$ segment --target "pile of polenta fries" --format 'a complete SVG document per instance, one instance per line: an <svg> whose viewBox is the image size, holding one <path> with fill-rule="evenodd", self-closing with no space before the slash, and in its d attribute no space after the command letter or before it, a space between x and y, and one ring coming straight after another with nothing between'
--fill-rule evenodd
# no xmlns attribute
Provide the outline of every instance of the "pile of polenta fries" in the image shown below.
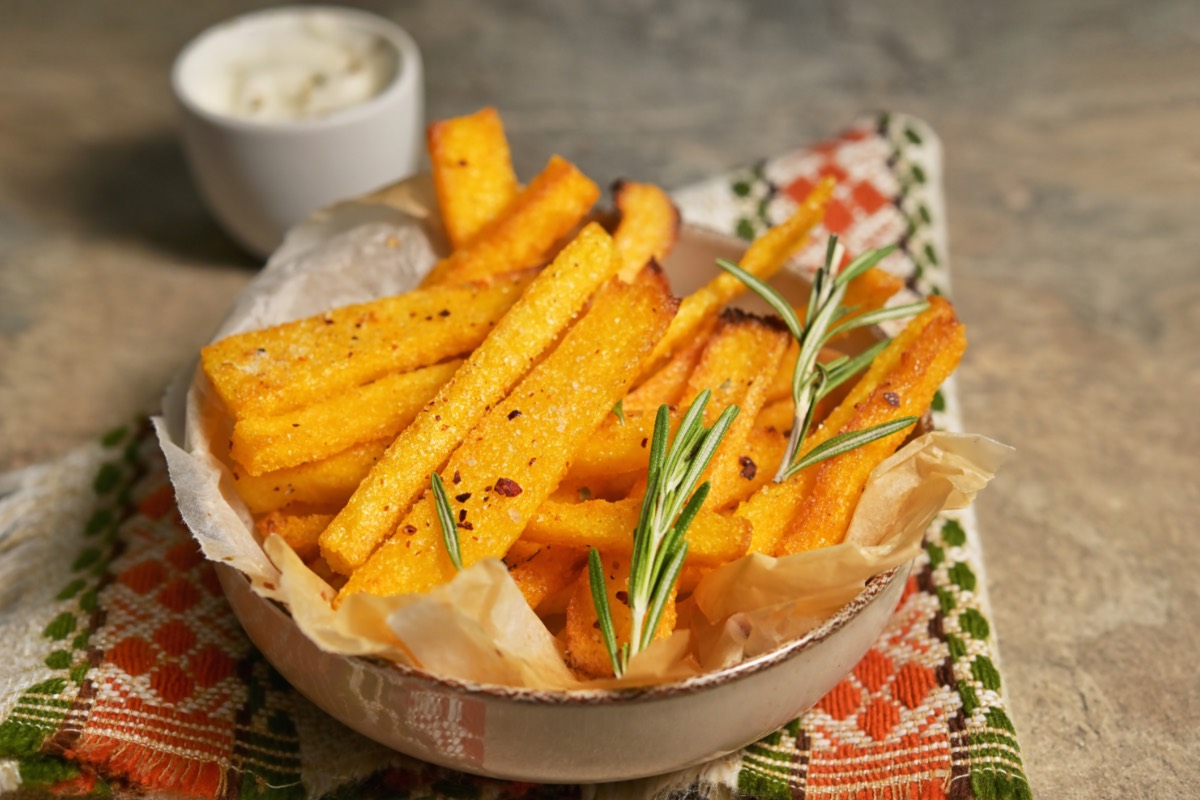
<svg viewBox="0 0 1200 800"><path fill-rule="evenodd" d="M464 568L486 558L503 559L530 606L561 636L570 665L584 676L612 675L585 568L589 547L600 550L618 640L629 635L623 598L656 411L666 403L674 423L699 392L711 390L706 425L732 404L741 410L708 468L709 494L687 533L687 561L657 634L667 636L676 622L675 609L707 571L752 552L781 556L840 542L868 476L912 431L900 431L773 483L795 417L791 392L797 345L781 322L727 307L746 287L727 273L678 301L660 268L679 234L679 213L661 188L632 182L617 182L607 229L593 212L601 191L573 165L555 156L527 186L517 182L501 120L493 109L432 124L427 138L442 221L451 249L413 291L226 338L203 349L202 368L233 423L227 462L261 535L278 534L344 598L359 591L380 595L424 592L455 577L429 484L434 471L446 482ZM937 389L955 368L965 347L964 331L948 301L934 297L858 378L820 403L805 450L837 434L927 412ZM808 241L833 188L822 182L790 217L752 243L738 263L748 273L767 281ZM844 303L860 314L882 307L903 285L899 279L874 267L850 283ZM862 345L835 340L823 360Z"/></svg>

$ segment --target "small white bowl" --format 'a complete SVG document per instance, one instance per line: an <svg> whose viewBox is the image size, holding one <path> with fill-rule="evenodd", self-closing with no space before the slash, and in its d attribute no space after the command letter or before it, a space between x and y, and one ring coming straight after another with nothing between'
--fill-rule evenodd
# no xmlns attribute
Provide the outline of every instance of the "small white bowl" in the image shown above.
<svg viewBox="0 0 1200 800"><path fill-rule="evenodd" d="M184 148L194 177L208 209L232 237L253 253L264 257L275 249L286 231L314 211L339 200L363 194L416 172L423 150L423 88L421 55L411 36L390 21L362 11L336 7L283 7L247 14L210 28L188 44L175 61L170 79L179 110ZM323 43L287 47L285 40L310 35L315 25L326 37L346 36L359 42L370 41L380 77L377 90L346 107L321 116L261 121L230 107L238 60L262 56L270 47L287 50L281 58L314 56ZM348 91L362 76L346 79Z"/></svg>

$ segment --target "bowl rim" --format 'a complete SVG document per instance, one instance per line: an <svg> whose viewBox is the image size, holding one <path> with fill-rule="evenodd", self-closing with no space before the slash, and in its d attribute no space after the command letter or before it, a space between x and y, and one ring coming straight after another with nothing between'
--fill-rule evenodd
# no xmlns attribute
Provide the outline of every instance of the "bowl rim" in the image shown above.
<svg viewBox="0 0 1200 800"><path fill-rule="evenodd" d="M818 625L803 635L766 652L729 666L685 678L640 686L563 689L534 688L475 682L431 673L414 666L372 656L350 655L325 651L329 656L364 662L375 667L397 672L401 677L453 692L485 697L520 704L563 706L623 705L670 699L737 682L787 661L835 634L884 593L894 580L906 580L912 563L908 562L871 577L857 595ZM295 624L287 607L277 601L262 597L246 586L259 600L271 603ZM249 577L228 565L218 565L226 567L237 577L249 584Z"/></svg>

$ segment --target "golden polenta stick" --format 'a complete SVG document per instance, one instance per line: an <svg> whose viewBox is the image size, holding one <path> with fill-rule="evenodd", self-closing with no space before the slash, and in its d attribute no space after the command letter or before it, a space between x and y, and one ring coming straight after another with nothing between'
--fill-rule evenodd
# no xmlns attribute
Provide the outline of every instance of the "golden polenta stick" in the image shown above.
<svg viewBox="0 0 1200 800"><path fill-rule="evenodd" d="M699 360L711 331L710 325L708 329L698 331L693 342L671 355L662 366L652 373L627 395L623 402L623 408L626 413L640 412L648 414L653 418L661 404L676 405L682 402L688 379Z"/></svg>
<svg viewBox="0 0 1200 800"><path fill-rule="evenodd" d="M919 336L900 354L895 369L871 389L866 399L856 405L854 414L841 430L861 430L905 416L920 417L927 411L937 389L955 369L966 347L965 329L955 316L951 305L943 297L932 297L930 308L911 324L923 324ZM867 479L874 468L894 452L909 434L909 428L866 444L809 468L815 471L807 495L781 537L776 552L785 555L839 543L844 536Z"/></svg>
<svg viewBox="0 0 1200 800"><path fill-rule="evenodd" d="M236 421L231 438L231 457L252 476L326 458L360 443L382 439L392 439L415 418L421 409L453 375L462 362L454 360L408 372L386 375L367 385L352 388L323 401L291 412L267 417L249 416Z"/></svg>
<svg viewBox="0 0 1200 800"><path fill-rule="evenodd" d="M638 412L625 412L623 422L614 416L606 418L573 456L568 474L568 481L575 482L646 469L655 420L655 413ZM672 432L682 417L679 412L673 412L671 418Z"/></svg>
<svg viewBox="0 0 1200 800"><path fill-rule="evenodd" d="M734 308L727 308L720 314L720 321L689 378L684 396L689 404L705 389L712 391L712 399L705 411L705 423L711 425L726 407L736 405L740 410L718 448L706 473L711 489L703 507L716 510L727 504L744 480L745 467L738 462L744 458L747 438L763 405L766 391L779 367L791 337L786 328L777 318L762 318Z"/></svg>
<svg viewBox="0 0 1200 800"><path fill-rule="evenodd" d="M318 536L332 518L333 514L311 513L291 513L285 510L277 510L268 513L256 520L255 527L262 541L272 534L280 535L296 554L307 563L319 556Z"/></svg>
<svg viewBox="0 0 1200 800"><path fill-rule="evenodd" d="M577 227L599 197L600 191L596 185L568 161L554 155L543 171L510 202L504 212L481 230L465 245L437 263L423 281L425 286L474 280L513 271L539 267L549 260L557 245Z"/></svg>
<svg viewBox="0 0 1200 800"><path fill-rule="evenodd" d="M665 191L655 185L628 181L618 181L612 188L614 203L621 216L613 235L614 241L625 263L619 275L624 280L631 280L651 259L662 265L678 239L680 224L680 213Z"/></svg>
<svg viewBox="0 0 1200 800"><path fill-rule="evenodd" d="M566 626L564 630L568 661L575 670L590 677L613 677L613 671L610 657L598 625L588 571L584 569L578 578L568 604ZM602 554L606 591L618 647L629 642L632 620L632 615L627 601L630 557L613 554ZM675 602L676 592L674 588L669 594L653 638L657 640L667 637L674 629L677 617Z"/></svg>
<svg viewBox="0 0 1200 800"><path fill-rule="evenodd" d="M888 382L912 381L915 376L911 359L906 372L903 354L913 346L934 319L954 319L954 311L947 301L939 299L910 323L874 360L864 375L818 428L810 433L801 446L800 453L806 453L840 432L862 428L852 425L858 406L866 402L876 388ZM750 519L752 526L751 551L774 555L785 529L797 515L812 486L812 482L820 464L792 476L782 483L768 483L739 506L735 514Z"/></svg>
<svg viewBox="0 0 1200 800"><path fill-rule="evenodd" d="M525 294L409 426L403 430L321 538L322 553L333 569L347 575L364 563L377 546L388 538L421 492L429 485L429 474L440 467L470 429L492 408L560 335L599 286L615 274L621 263L610 238L597 224L589 224L530 285Z"/></svg>
<svg viewBox="0 0 1200 800"><path fill-rule="evenodd" d="M355 445L328 458L254 476L247 475L236 463L232 465L236 491L252 514L262 514L292 504L325 509L341 508L386 450L390 440L376 440Z"/></svg>
<svg viewBox="0 0 1200 800"><path fill-rule="evenodd" d="M457 527L464 567L486 558L503 556L565 474L570 454L587 438L630 384L642 357L664 331L676 306L664 279L657 270L647 270L633 283L610 282L595 298L589 310L567 332L561 343L472 428L442 470ZM359 592L386 595L423 592L452 578L456 570L447 554L432 495L429 491L401 521L397 532L352 574L341 595Z"/></svg>
<svg viewBox="0 0 1200 800"><path fill-rule="evenodd" d="M739 266L756 277L766 280L779 271L790 257L807 243L810 230L823 219L825 207L833 190L834 181L828 177L818 184L790 218L765 232L753 242L740 260ZM659 343L648 359L648 367L652 368L691 339L706 320L716 315L725 304L745 291L745 284L732 275L723 272L697 291L684 298L668 332Z"/></svg>
<svg viewBox="0 0 1200 800"><path fill-rule="evenodd" d="M587 558L586 550L544 544L530 557L511 567L509 573L531 608L535 609L548 597L564 589L574 581L583 568Z"/></svg>
<svg viewBox="0 0 1200 800"><path fill-rule="evenodd" d="M433 122L427 129L427 144L432 166L432 173L443 225L452 248L460 249L504 211L517 195L519 187L512 165L509 147L501 118L494 108L488 107L469 115Z"/></svg>
<svg viewBox="0 0 1200 800"><path fill-rule="evenodd" d="M539 509L522 534L522 540L560 547L571 547L585 550L592 545L603 552L628 556L632 553L633 533L639 520L642 497L632 497L618 501L592 500L579 503L567 503L548 500ZM721 515L711 511L700 511L684 535L688 544L687 563L714 565L731 561L745 554L750 541L750 527L747 521Z"/></svg>
<svg viewBox="0 0 1200 800"><path fill-rule="evenodd" d="M785 452L788 438L782 431L771 426L762 424L762 412L755 422L737 459L738 476L740 480L734 481L728 493L725 505L740 503L758 491L771 480Z"/></svg>
<svg viewBox="0 0 1200 800"><path fill-rule="evenodd" d="M344 307L266 329L236 334L201 349L202 368L231 415L236 418L279 414L317 402L332 394L372 381L388 373L408 371L463 354L476 347L534 278L532 274L506 276L491 282L439 286Z"/></svg>

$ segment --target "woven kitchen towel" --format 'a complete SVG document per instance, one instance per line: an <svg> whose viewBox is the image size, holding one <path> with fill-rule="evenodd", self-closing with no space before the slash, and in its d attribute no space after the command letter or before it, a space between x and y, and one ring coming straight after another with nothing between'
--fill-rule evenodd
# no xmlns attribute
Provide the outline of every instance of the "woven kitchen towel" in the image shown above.
<svg viewBox="0 0 1200 800"><path fill-rule="evenodd" d="M364 739L321 713L283 682L245 637L221 593L216 577L179 518L161 454L145 423L119 430L55 462L0 477L0 792L24 795L71 795L299 798L312 797L651 797L657 795L840 798L1029 798L1013 727L1006 714L988 618L978 537L969 511L937 519L891 621L867 656L811 712L742 751L701 768L643 781L592 787L515 784L472 777L413 761ZM833 140L783 155L676 193L687 221L750 238L784 217L820 176L834 175L839 183L824 224L855 252L893 242L901 248L885 262L919 292L948 292L939 148L932 131L915 119L891 115L865 121ZM938 394L935 424L958 429L952 384ZM802 257L815 263L823 254L816 245Z"/></svg>

